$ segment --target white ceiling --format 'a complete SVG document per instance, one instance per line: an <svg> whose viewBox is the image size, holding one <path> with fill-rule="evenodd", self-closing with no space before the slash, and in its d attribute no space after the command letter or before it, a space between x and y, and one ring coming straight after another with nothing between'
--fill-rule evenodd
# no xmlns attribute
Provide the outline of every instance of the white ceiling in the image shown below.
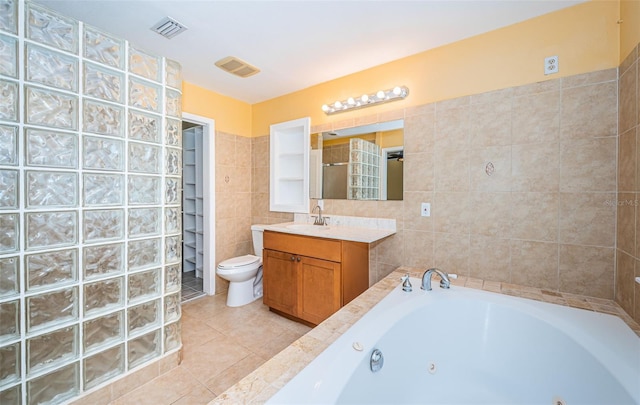
<svg viewBox="0 0 640 405"><path fill-rule="evenodd" d="M321 0L226 0L34 0L41 4L128 40L147 51L173 59L182 64L184 80L221 94L249 103L260 102L391 61L579 3L586 0L361 0L357 1ZM213 66L216 61L227 56L235 56L261 69L259 74L242 79ZM150 27L167 15L187 26L188 30L169 40L151 31Z"/></svg>

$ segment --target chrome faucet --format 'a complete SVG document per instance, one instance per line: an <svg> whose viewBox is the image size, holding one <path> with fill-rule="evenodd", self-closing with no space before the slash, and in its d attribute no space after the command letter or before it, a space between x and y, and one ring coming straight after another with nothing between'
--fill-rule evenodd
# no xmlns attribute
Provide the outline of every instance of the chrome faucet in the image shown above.
<svg viewBox="0 0 640 405"><path fill-rule="evenodd" d="M322 210L320 206L318 205L316 205L312 211L312 214L316 209L317 207L318 211L318 215L315 219L314 221L314 225L326 225L326 218L323 218L322 214Z"/></svg>
<svg viewBox="0 0 640 405"><path fill-rule="evenodd" d="M422 282L421 289L428 291L432 290L431 285L431 277L434 272L439 275L441 279L440 283L440 287L446 289L450 289L450 280L447 273L440 270L436 268L432 268L425 271L422 278Z"/></svg>

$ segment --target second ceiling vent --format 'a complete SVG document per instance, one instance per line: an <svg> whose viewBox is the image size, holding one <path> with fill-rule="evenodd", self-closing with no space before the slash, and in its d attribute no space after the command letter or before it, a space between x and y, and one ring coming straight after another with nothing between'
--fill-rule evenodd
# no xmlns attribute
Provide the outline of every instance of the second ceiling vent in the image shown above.
<svg viewBox="0 0 640 405"><path fill-rule="evenodd" d="M260 72L259 69L238 58L231 56L222 59L216 62L215 65L229 73L236 75L243 78L249 77L256 74Z"/></svg>

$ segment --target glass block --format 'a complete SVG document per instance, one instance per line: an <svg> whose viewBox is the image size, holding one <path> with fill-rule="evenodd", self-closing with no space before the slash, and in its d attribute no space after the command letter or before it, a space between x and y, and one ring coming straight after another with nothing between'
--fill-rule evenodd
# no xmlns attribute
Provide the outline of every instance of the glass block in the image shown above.
<svg viewBox="0 0 640 405"><path fill-rule="evenodd" d="M15 405L19 405L22 403L21 400L22 395L21 390L21 385L19 384L17 385L2 391L0 391L0 404Z"/></svg>
<svg viewBox="0 0 640 405"><path fill-rule="evenodd" d="M18 77L17 39L15 38L4 35L0 35L0 75L10 76L14 78ZM1 24L2 16L0 18L0 26Z"/></svg>
<svg viewBox="0 0 640 405"><path fill-rule="evenodd" d="M161 231L161 212L160 208L143 208L133 209L133 208L129 210L128 223L128 233L130 237L153 236L159 235Z"/></svg>
<svg viewBox="0 0 640 405"><path fill-rule="evenodd" d="M124 373L125 369L124 358L125 360L124 349L124 344L122 344L86 358L83 360L84 380L84 385L85 389L89 389L119 375Z"/></svg>
<svg viewBox="0 0 640 405"><path fill-rule="evenodd" d="M83 131L103 135L123 137L124 127L121 122L124 120L124 109L119 106L111 105L85 99L83 102L84 107L83 118Z"/></svg>
<svg viewBox="0 0 640 405"><path fill-rule="evenodd" d="M109 101L123 103L124 87L124 73L113 70L89 63L84 63L84 94L93 97Z"/></svg>
<svg viewBox="0 0 640 405"><path fill-rule="evenodd" d="M165 175L171 175L180 176L182 167L182 150L173 148L165 148Z"/></svg>
<svg viewBox="0 0 640 405"><path fill-rule="evenodd" d="M84 322L83 327L83 343L85 352L92 351L113 343L124 340L124 311L119 311L107 315Z"/></svg>
<svg viewBox="0 0 640 405"><path fill-rule="evenodd" d="M169 207L165 209L165 231L167 234L180 233L181 231L181 222L180 209L178 208Z"/></svg>
<svg viewBox="0 0 640 405"><path fill-rule="evenodd" d="M28 333L68 321L78 319L78 300L77 287L74 287L66 289L37 295L26 298L27 314L27 331Z"/></svg>
<svg viewBox="0 0 640 405"><path fill-rule="evenodd" d="M3 0L0 4L0 30L2 30L14 34L18 33L17 29L18 25L18 8L19 0Z"/></svg>
<svg viewBox="0 0 640 405"><path fill-rule="evenodd" d="M33 166L70 168L74 169L78 167L78 136L74 134L29 128L25 130L26 135L25 139L26 151L26 165Z"/></svg>
<svg viewBox="0 0 640 405"><path fill-rule="evenodd" d="M161 71L160 58L158 57L142 51L132 46L129 46L129 71L137 75L156 81L160 81L160 73Z"/></svg>
<svg viewBox="0 0 640 405"><path fill-rule="evenodd" d="M128 270L134 270L157 266L161 264L160 241L159 237L154 239L149 239L133 241L128 241Z"/></svg>
<svg viewBox="0 0 640 405"><path fill-rule="evenodd" d="M129 170L133 172L140 172L154 174L159 174L160 170L161 148L157 146L134 142L129 142Z"/></svg>
<svg viewBox="0 0 640 405"><path fill-rule="evenodd" d="M167 236L165 239L165 263L173 263L181 261L181 247L182 245L181 240L181 236Z"/></svg>
<svg viewBox="0 0 640 405"><path fill-rule="evenodd" d="M165 102L166 114L170 116L180 118L182 113L181 107L182 103L181 94L177 91L172 90L170 89L166 89L166 98Z"/></svg>
<svg viewBox="0 0 640 405"><path fill-rule="evenodd" d="M129 81L129 106L146 110L157 112L161 112L161 97L162 91L160 86L143 80L131 77Z"/></svg>
<svg viewBox="0 0 640 405"><path fill-rule="evenodd" d="M19 300L15 300L7 302L0 303L0 343L18 338L20 337L20 304Z"/></svg>
<svg viewBox="0 0 640 405"><path fill-rule="evenodd" d="M175 204L179 204L181 199L181 187L180 189L181 181L179 178L165 178L165 204L171 205Z"/></svg>
<svg viewBox="0 0 640 405"><path fill-rule="evenodd" d="M67 211L65 212L34 212L26 214L26 235L27 249L46 248L72 245L77 243L77 224L78 216L76 211Z"/></svg>
<svg viewBox="0 0 640 405"><path fill-rule="evenodd" d="M18 104L19 97L18 88L18 83L4 80L0 80L0 120L4 120L18 122L18 113L19 109Z"/></svg>
<svg viewBox="0 0 640 405"><path fill-rule="evenodd" d="M153 115L131 110L129 113L129 131L128 135L130 139L135 139L149 142L158 143L160 142L160 134L161 126L160 117Z"/></svg>
<svg viewBox="0 0 640 405"><path fill-rule="evenodd" d="M85 206L120 206L124 204L124 175L83 173L84 196L83 201Z"/></svg>
<svg viewBox="0 0 640 405"><path fill-rule="evenodd" d="M151 360L160 355L161 349L160 330L157 330L131 340L127 343L128 357L128 369L130 370Z"/></svg>
<svg viewBox="0 0 640 405"><path fill-rule="evenodd" d="M32 3L27 3L26 28L26 34L29 39L55 47L65 51L78 54L78 23L73 19L60 15L42 7L37 6Z"/></svg>
<svg viewBox="0 0 640 405"><path fill-rule="evenodd" d="M165 144L171 146L175 146L182 147L182 136L181 121L170 119L166 119L165 138Z"/></svg>
<svg viewBox="0 0 640 405"><path fill-rule="evenodd" d="M21 377L20 358L21 358L20 343L16 343L0 348L0 386L7 385L19 381ZM0 401L3 405L5 403Z"/></svg>
<svg viewBox="0 0 640 405"><path fill-rule="evenodd" d="M17 256L0 258L0 298L9 297L17 294L20 292L19 285L19 257Z"/></svg>
<svg viewBox="0 0 640 405"><path fill-rule="evenodd" d="M159 325L160 319L160 300L155 300L131 307L127 310L128 328L128 334L131 335L149 328L155 326Z"/></svg>
<svg viewBox="0 0 640 405"><path fill-rule="evenodd" d="M165 266L165 292L170 293L168 292L173 292L180 291L181 287L182 273L181 265L177 264L175 265Z"/></svg>
<svg viewBox="0 0 640 405"><path fill-rule="evenodd" d="M19 172L16 170L0 170L0 210L14 209L18 209L18 196Z"/></svg>
<svg viewBox="0 0 640 405"><path fill-rule="evenodd" d="M45 404L62 403L66 400L78 395L79 393L79 363L76 362L44 375L33 379L27 382L27 404Z"/></svg>
<svg viewBox="0 0 640 405"><path fill-rule="evenodd" d="M136 176L130 175L128 181L128 203L134 205L157 205L161 204L161 199L160 195L161 189L160 177L140 176Z"/></svg>
<svg viewBox="0 0 640 405"><path fill-rule="evenodd" d="M7 165L14 166L18 164L18 137L17 139L18 127L0 124L0 165Z"/></svg>
<svg viewBox="0 0 640 405"><path fill-rule="evenodd" d="M124 41L100 31L85 24L84 27L84 57L110 66L122 69L124 60Z"/></svg>
<svg viewBox="0 0 640 405"><path fill-rule="evenodd" d="M103 276L120 273L124 271L124 243L83 247L83 266L84 278L88 280L94 279Z"/></svg>
<svg viewBox="0 0 640 405"><path fill-rule="evenodd" d="M83 136L83 168L88 169L122 171L124 167L124 142L121 140L88 136Z"/></svg>
<svg viewBox="0 0 640 405"><path fill-rule="evenodd" d="M27 291L32 291L39 288L76 282L78 278L78 270L77 249L66 250L27 255L25 257L26 283Z"/></svg>
<svg viewBox="0 0 640 405"><path fill-rule="evenodd" d="M165 324L170 322L177 321L181 316L181 302L180 293L170 295L166 296L164 302L165 303L164 310L164 320Z"/></svg>
<svg viewBox="0 0 640 405"><path fill-rule="evenodd" d="M181 65L177 62L169 59L165 59L166 84L168 86L178 89L182 89L182 69Z"/></svg>
<svg viewBox="0 0 640 405"><path fill-rule="evenodd" d="M58 128L76 130L78 118L77 116L78 106L78 101L76 96L70 95L33 87L26 86L26 123Z"/></svg>
<svg viewBox="0 0 640 405"><path fill-rule="evenodd" d="M129 275L128 280L128 298L129 302L138 301L156 296L160 293L161 288L160 273L160 269L153 269L153 270L136 273Z"/></svg>
<svg viewBox="0 0 640 405"><path fill-rule="evenodd" d="M19 218L18 214L0 214L0 254L2 254L17 251L19 247L18 238Z"/></svg>
<svg viewBox="0 0 640 405"><path fill-rule="evenodd" d="M84 286L84 312L85 316L101 312L120 307L123 305L124 281L124 277L119 277L114 279L109 279L86 284Z"/></svg>
<svg viewBox="0 0 640 405"><path fill-rule="evenodd" d="M36 372L43 369L53 367L72 360L78 357L79 350L78 339L78 326L75 325L64 328L35 337L31 338L26 341L27 359L27 374L31 375Z"/></svg>
<svg viewBox="0 0 640 405"><path fill-rule="evenodd" d="M51 87L76 92L78 88L78 59L70 56L35 45L27 43L25 51L26 53L26 64L25 68L27 80L40 83Z"/></svg>
<svg viewBox="0 0 640 405"><path fill-rule="evenodd" d="M83 237L85 242L108 241L106 240L122 239L124 236L124 210L93 210L83 212Z"/></svg>
<svg viewBox="0 0 640 405"><path fill-rule="evenodd" d="M62 207L76 207L78 204L78 174L70 172L30 171L26 171L26 204L27 208Z"/></svg>
<svg viewBox="0 0 640 405"><path fill-rule="evenodd" d="M175 322L165 326L164 329L165 353L175 349L179 348L181 344L181 322Z"/></svg>

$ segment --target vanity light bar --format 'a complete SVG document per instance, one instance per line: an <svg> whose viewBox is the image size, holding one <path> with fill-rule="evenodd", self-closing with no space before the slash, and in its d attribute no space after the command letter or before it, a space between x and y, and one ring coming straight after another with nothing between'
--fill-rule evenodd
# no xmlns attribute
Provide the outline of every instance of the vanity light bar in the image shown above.
<svg viewBox="0 0 640 405"><path fill-rule="evenodd" d="M356 98L351 97L345 100L340 101L336 101L332 104L324 104L321 109L328 115L352 110L398 100L406 98L409 93L409 89L405 86L397 86L388 90L381 90L375 93L365 94L360 97Z"/></svg>

